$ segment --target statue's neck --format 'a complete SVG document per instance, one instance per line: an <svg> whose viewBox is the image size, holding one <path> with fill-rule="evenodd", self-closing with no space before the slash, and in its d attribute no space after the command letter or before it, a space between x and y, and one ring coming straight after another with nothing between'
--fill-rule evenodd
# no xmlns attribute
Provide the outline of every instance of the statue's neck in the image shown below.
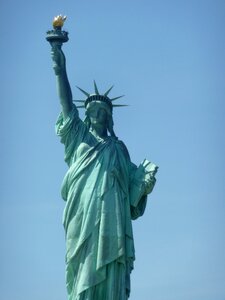
<svg viewBox="0 0 225 300"><path fill-rule="evenodd" d="M92 124L90 130L92 134L96 137L99 137L103 139L107 137L108 136L107 132L107 128L106 130L105 126L94 126Z"/></svg>

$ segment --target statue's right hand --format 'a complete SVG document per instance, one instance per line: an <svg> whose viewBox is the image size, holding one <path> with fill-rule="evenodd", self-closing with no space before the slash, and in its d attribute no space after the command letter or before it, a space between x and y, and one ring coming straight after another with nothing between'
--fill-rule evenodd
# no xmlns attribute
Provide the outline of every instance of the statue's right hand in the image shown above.
<svg viewBox="0 0 225 300"><path fill-rule="evenodd" d="M65 56L63 52L59 46L55 44L52 43L51 55L53 62L53 68L55 72L56 75L58 75L64 71L65 71Z"/></svg>

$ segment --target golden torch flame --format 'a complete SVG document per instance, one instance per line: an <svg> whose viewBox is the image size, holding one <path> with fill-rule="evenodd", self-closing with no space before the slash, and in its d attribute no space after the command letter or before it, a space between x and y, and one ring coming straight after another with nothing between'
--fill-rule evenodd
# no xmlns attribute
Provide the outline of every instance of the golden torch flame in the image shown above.
<svg viewBox="0 0 225 300"><path fill-rule="evenodd" d="M62 27L67 17L65 16L59 15L55 17L54 16L53 22L53 24L52 22L54 28L57 27Z"/></svg>

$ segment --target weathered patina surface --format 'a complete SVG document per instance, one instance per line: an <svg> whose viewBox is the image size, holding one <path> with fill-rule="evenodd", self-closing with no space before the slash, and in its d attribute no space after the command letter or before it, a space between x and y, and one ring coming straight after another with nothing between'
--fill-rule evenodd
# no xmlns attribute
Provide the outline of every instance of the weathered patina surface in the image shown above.
<svg viewBox="0 0 225 300"><path fill-rule="evenodd" d="M130 275L135 257L132 227L132 220L136 219L144 213L147 197L154 187L157 167L145 159L138 167L131 162L126 146L116 136L113 129L113 119L112 114L114 101L108 97L109 89L105 94L100 94L95 83L95 94L90 94L81 89L87 98L81 104L86 110L86 117L83 122L79 117L79 113L72 99L72 94L66 71L65 57L61 49L61 43L51 39L53 66L56 75L58 90L62 111L56 123L56 131L65 147L65 160L69 167L62 184L62 197L66 201L63 220L66 236L66 281L69 300L127 300L130 293Z"/></svg>

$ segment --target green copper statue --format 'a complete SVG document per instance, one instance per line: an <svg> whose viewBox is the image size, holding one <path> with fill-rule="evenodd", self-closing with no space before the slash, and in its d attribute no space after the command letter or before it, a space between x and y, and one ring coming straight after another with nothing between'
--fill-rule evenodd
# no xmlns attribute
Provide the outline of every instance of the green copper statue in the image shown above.
<svg viewBox="0 0 225 300"><path fill-rule="evenodd" d="M66 237L66 281L69 300L127 300L130 293L130 275L135 257L132 227L132 222L143 214L145 209L147 196L153 189L155 182L155 174L158 167L145 159L138 167L131 162L126 146L116 136L113 129L113 107L118 105L113 104L117 97L111 100L108 96L111 88L104 94L100 94L94 82L95 94L90 94L80 89L86 96L86 100L79 100L86 111L86 117L83 122L79 117L78 110L74 103L71 90L66 71L65 57L61 49L62 43L68 40L67 33L61 30L62 22L58 26L54 26L54 30L47 32L47 39L52 47L52 57L62 111L56 123L56 131L65 147L65 160L69 168L64 178L62 186L62 197L66 201L63 219ZM58 16L58 20L64 20L62 16Z"/></svg>

